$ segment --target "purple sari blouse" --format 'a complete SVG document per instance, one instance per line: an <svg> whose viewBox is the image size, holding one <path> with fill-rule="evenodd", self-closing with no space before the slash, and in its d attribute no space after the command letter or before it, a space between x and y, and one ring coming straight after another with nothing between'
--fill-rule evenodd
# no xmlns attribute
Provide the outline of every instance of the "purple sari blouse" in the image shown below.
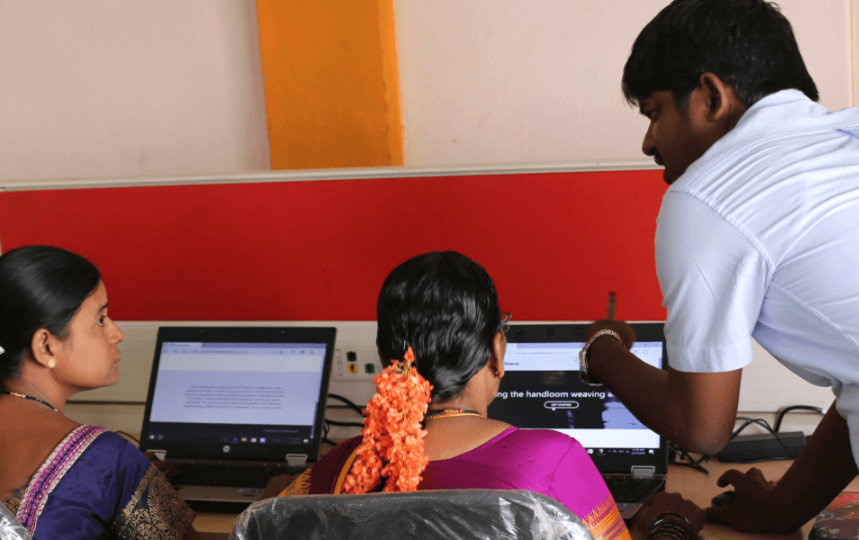
<svg viewBox="0 0 859 540"><path fill-rule="evenodd" d="M560 502L587 524L595 539L628 539L629 535L615 503L604 481L586 451L575 439L555 431L538 429L526 430L510 427L485 443L467 452L446 460L430 461L423 473L418 490L463 489L523 489L543 494ZM340 488L355 456L354 451L360 442L359 437L344 442L327 454L285 489L280 495L340 493Z"/></svg>
<svg viewBox="0 0 859 540"><path fill-rule="evenodd" d="M193 513L175 493L167 481L137 448L120 436L97 426L79 426L67 435L54 449L26 486L4 502L34 539L98 539L119 538L174 539L183 537L194 517Z"/></svg>
<svg viewBox="0 0 859 540"><path fill-rule="evenodd" d="M477 448L446 460L431 461L424 472L419 489L464 489L473 488L496 489L524 489L546 495L560 502L588 524L595 539L623 537L628 534L612 497L604 481L584 448L575 439L555 431L538 429L526 430L511 427Z"/></svg>

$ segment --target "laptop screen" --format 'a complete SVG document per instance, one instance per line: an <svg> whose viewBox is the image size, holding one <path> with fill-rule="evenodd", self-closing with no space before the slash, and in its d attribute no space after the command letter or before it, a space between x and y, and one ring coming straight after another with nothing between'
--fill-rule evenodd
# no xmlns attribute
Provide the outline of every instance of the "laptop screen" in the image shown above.
<svg viewBox="0 0 859 540"><path fill-rule="evenodd" d="M577 439L599 465L628 472L627 463L646 462L655 456L657 462L664 461L665 444L661 437L638 421L620 400L604 387L586 386L579 378L579 352L583 346L586 325L570 324L551 325L514 325L508 333L508 344L504 361L505 373L496 398L488 409L489 416L522 428L539 428L556 430ZM664 355L664 342L660 323L635 323L634 328L639 338L631 352L649 364L662 368Z"/></svg>
<svg viewBox="0 0 859 540"><path fill-rule="evenodd" d="M141 445L148 449L165 449L170 457L283 458L285 451L311 453L318 446L333 345L333 329L289 329L212 328L206 329L161 328L154 362Z"/></svg>

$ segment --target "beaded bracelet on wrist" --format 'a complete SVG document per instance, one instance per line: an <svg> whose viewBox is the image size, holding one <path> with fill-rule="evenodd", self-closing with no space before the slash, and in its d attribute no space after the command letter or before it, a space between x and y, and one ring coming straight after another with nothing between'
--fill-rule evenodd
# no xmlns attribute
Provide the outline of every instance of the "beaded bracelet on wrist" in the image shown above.
<svg viewBox="0 0 859 540"><path fill-rule="evenodd" d="M660 538L672 538L678 540L694 540L695 534L694 528L686 516L675 512L670 512L661 514L655 518L651 524L647 540L654 540Z"/></svg>
<svg viewBox="0 0 859 540"><path fill-rule="evenodd" d="M579 353L580 365L580 370L579 372L581 381L588 386L601 386L601 383L590 374L589 365L589 351L592 344L599 338L605 335L609 335L622 344L623 342L619 334L613 330L608 329L604 329L596 332L586 343Z"/></svg>

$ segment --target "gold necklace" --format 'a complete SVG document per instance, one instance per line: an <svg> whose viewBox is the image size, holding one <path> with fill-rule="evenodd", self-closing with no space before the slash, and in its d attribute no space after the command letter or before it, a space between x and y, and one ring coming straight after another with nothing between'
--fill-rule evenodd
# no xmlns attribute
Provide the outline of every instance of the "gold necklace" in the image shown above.
<svg viewBox="0 0 859 540"><path fill-rule="evenodd" d="M478 411L458 408L447 408L440 410L429 410L425 415L425 420L430 419L436 419L466 416L472 416L483 417L483 414L479 413Z"/></svg>

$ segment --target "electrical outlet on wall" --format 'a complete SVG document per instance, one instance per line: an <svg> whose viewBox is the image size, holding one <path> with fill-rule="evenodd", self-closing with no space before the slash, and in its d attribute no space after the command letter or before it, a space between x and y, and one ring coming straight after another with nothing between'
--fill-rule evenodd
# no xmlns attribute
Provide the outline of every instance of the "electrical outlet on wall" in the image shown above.
<svg viewBox="0 0 859 540"><path fill-rule="evenodd" d="M343 396L355 402L358 406L363 407L376 391L372 380L382 369L375 344L376 332L376 321L342 321L333 323L337 329L331 377L329 387L329 392ZM336 405L336 401L329 401L329 406Z"/></svg>
<svg viewBox="0 0 859 540"><path fill-rule="evenodd" d="M375 346L370 347L365 343L346 343L335 346L332 372L332 382L336 380L351 381L371 381L377 374L381 372L382 368Z"/></svg>

